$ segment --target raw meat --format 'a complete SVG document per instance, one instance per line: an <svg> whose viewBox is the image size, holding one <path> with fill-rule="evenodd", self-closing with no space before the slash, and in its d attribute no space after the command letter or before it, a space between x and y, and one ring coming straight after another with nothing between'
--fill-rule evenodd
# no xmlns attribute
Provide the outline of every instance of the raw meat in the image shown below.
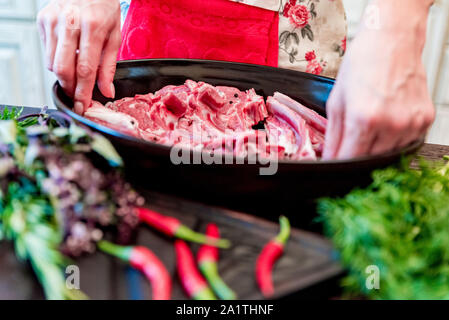
<svg viewBox="0 0 449 320"><path fill-rule="evenodd" d="M274 92L273 98L289 108L295 111L312 127L324 134L326 129L327 123L327 119L321 116L314 111L304 106L298 102L283 94L278 92Z"/></svg>
<svg viewBox="0 0 449 320"><path fill-rule="evenodd" d="M252 89L243 92L236 88L221 86L215 87L207 83L188 80L183 85L177 86L169 85L156 92L119 100L103 105L96 101L87 109L84 116L94 121L139 138L164 144L209 151L215 154L229 154L242 157L253 155L295 160L316 159L321 155L326 127L326 119L285 95L277 92L266 101Z"/></svg>
<svg viewBox="0 0 449 320"><path fill-rule="evenodd" d="M307 129L306 121L297 113L277 100L273 97L268 97L267 104L269 110L273 117L267 120L269 136L269 143L272 144L281 146L285 149L284 153L295 160L302 159L316 159L316 155L311 142L308 127Z"/></svg>

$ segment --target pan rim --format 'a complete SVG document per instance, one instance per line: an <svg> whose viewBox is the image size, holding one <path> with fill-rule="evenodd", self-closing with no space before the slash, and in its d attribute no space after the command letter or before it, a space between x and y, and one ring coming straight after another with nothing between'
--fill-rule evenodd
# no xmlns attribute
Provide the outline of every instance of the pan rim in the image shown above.
<svg viewBox="0 0 449 320"><path fill-rule="evenodd" d="M425 136L412 142L406 146L376 155L368 155L346 159L320 160L295 160L283 159L276 162L282 165L291 165L314 166L320 165L327 166L337 166L359 164L376 160L386 159L412 153L420 148L424 144ZM135 143L144 145L159 149L165 152L170 152L171 146L161 144L154 142L136 138L95 122L77 114L60 99L58 93L62 88L57 80L52 87L52 96L57 108L67 114L72 118L88 127L94 128L96 131ZM216 64L238 66L238 65L256 69L279 70L279 68L254 64L242 63L225 61L194 59L174 59L164 58L162 59L121 60L117 62L117 67L137 66L146 62L153 62L151 63L163 62L168 63L181 62L203 64ZM307 73L294 70L282 69L282 72L288 72L292 74L299 74L303 77L333 84L335 79L314 75ZM244 158L233 156L233 162ZM191 150L193 154L203 153L204 152Z"/></svg>

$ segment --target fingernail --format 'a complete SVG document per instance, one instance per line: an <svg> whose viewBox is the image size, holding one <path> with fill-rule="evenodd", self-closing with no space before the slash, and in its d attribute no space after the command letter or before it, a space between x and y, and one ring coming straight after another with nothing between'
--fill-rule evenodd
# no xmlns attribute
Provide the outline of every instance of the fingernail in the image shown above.
<svg viewBox="0 0 449 320"><path fill-rule="evenodd" d="M78 114L82 115L84 110L83 109L83 103L78 101L76 103L75 101L74 107L74 111Z"/></svg>
<svg viewBox="0 0 449 320"><path fill-rule="evenodd" d="M111 83L110 88L111 94L111 98L115 98L115 87L113 83Z"/></svg>

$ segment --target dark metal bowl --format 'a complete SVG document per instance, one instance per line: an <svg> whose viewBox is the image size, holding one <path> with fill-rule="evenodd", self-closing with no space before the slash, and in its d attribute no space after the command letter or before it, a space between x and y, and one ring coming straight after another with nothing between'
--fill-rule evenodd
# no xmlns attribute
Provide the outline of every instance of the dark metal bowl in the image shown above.
<svg viewBox="0 0 449 320"><path fill-rule="evenodd" d="M53 88L53 99L58 108L80 122L108 137L124 159L127 175L130 180L144 187L206 202L246 211L269 217L276 217L284 210L296 210L302 226L304 221L310 222L311 212L304 212L311 199L328 195L341 195L354 187L369 183L371 171L397 162L403 154L409 154L417 151L424 141L417 141L403 148L379 155L362 157L341 161L279 161L277 174L270 176L259 175L259 164L235 164L209 165L204 164L174 165L170 160L170 148L159 144L137 139L91 121L73 112L73 101L65 95L57 81ZM118 63L114 82L116 89L116 99L152 92L170 84L178 85L189 79L208 82L213 85L233 86L243 90L253 88L257 93L266 97L278 90L283 93L324 115L326 101L334 83L333 79L290 70L247 64L213 61L174 59L150 59L152 60L124 61ZM105 104L108 100L95 87L93 98Z"/></svg>

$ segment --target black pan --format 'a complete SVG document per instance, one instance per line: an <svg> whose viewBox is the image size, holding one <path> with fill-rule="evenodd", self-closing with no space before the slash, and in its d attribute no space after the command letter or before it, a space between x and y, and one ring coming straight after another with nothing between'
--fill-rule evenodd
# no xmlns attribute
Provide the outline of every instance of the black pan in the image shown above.
<svg viewBox="0 0 449 320"><path fill-rule="evenodd" d="M64 93L58 82L54 84L53 91L54 102L58 108L80 122L102 133L110 139L124 160L127 174L130 180L141 186L209 203L249 212L272 218L276 218L282 210L288 210L291 217L297 210L297 225L307 228L314 214L308 210L311 199L328 195L341 195L354 187L367 184L370 180L370 172L374 169L384 167L398 161L402 154L409 154L418 150L424 141L417 141L404 148L376 156L362 157L344 161L280 161L276 175L259 175L259 164L208 165L204 164L174 165L170 160L170 147L137 139L90 121L72 111L73 103ZM169 84L180 85L187 79L207 82L213 85L233 86L242 90L252 88L265 97L279 91L324 115L326 101L334 83L332 79L295 71L247 64L200 60L156 59L154 60L124 61L118 63L114 82L117 99L155 91ZM95 87L93 98L105 104L108 100Z"/></svg>

